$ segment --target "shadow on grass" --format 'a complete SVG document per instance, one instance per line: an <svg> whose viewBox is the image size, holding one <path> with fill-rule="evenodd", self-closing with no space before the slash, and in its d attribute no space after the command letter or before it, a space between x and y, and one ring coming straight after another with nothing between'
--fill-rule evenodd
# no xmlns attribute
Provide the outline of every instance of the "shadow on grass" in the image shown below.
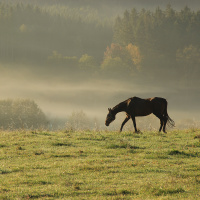
<svg viewBox="0 0 200 200"><path fill-rule="evenodd" d="M58 194L54 195L56 194L41 194L37 193L39 194L33 194L23 195L23 198L26 199L33 199L48 198L52 198L59 197L59 195Z"/></svg>
<svg viewBox="0 0 200 200"><path fill-rule="evenodd" d="M135 194L133 195L138 195L138 193L133 191L131 191L124 189L120 189L118 190L114 190L108 191L104 193L104 196L111 196L124 195L122 196L128 195Z"/></svg>
<svg viewBox="0 0 200 200"><path fill-rule="evenodd" d="M8 174L13 172L9 170L1 170L0 168L0 174Z"/></svg>
<svg viewBox="0 0 200 200"><path fill-rule="evenodd" d="M75 157L75 156L67 154L55 154L57 155L53 155L50 157L59 158L66 158Z"/></svg>
<svg viewBox="0 0 200 200"><path fill-rule="evenodd" d="M51 145L53 146L73 146L73 145L69 143L60 142L56 142Z"/></svg>
<svg viewBox="0 0 200 200"><path fill-rule="evenodd" d="M24 168L22 167L18 167L20 168L15 168L11 170L12 169L6 170L8 169L0 169L0 174L8 174L12 173L23 172L24 170Z"/></svg>
<svg viewBox="0 0 200 200"><path fill-rule="evenodd" d="M168 155L175 155L187 157L199 157L199 154L196 152L191 153L193 152L190 153L187 153L183 151L176 150L172 150L168 152Z"/></svg>
<svg viewBox="0 0 200 200"><path fill-rule="evenodd" d="M156 189L154 188L152 191L152 193L156 196L163 196L177 194L186 192L185 191L185 190L181 188L175 189L164 189L160 188Z"/></svg>
<svg viewBox="0 0 200 200"><path fill-rule="evenodd" d="M142 149L140 147L128 144L124 143L126 144L121 143L123 144L110 144L105 147L108 149Z"/></svg>
<svg viewBox="0 0 200 200"><path fill-rule="evenodd" d="M32 131L31 133L34 135L38 135L47 136L51 136L53 134L46 132L42 132Z"/></svg>

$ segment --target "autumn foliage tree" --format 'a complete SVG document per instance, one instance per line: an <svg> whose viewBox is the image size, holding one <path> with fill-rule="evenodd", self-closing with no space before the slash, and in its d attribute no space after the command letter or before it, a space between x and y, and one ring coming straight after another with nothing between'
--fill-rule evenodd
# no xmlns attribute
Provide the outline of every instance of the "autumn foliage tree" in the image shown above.
<svg viewBox="0 0 200 200"><path fill-rule="evenodd" d="M127 72L132 74L136 72L138 69L142 59L142 57L141 55L138 47L132 44L131 43L126 46L125 47L118 44L112 43L110 47L107 47L106 51L104 54L104 58L101 68L106 71L121 72Z"/></svg>
<svg viewBox="0 0 200 200"><path fill-rule="evenodd" d="M134 45L130 43L130 44L127 45L126 48L131 57L131 59L134 65L138 68L142 60L142 57L138 46Z"/></svg>

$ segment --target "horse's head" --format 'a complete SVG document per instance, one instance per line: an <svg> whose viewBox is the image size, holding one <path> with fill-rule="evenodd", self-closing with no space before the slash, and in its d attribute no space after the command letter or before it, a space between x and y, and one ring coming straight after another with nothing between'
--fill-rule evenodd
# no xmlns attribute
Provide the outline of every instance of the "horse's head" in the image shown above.
<svg viewBox="0 0 200 200"><path fill-rule="evenodd" d="M112 110L110 109L112 108L108 108L108 112L109 111L106 118L105 125L108 126L109 126L110 123L115 120L115 116Z"/></svg>

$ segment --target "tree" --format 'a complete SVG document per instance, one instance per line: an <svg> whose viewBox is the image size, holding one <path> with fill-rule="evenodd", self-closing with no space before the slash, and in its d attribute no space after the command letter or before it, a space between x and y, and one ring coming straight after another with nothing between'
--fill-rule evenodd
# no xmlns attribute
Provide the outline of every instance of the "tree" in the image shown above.
<svg viewBox="0 0 200 200"><path fill-rule="evenodd" d="M25 99L21 99L15 100L9 99L11 100L1 100L0 103L0 126L4 129L32 129L43 128L47 126L48 122L46 117L44 113L43 112L33 100Z"/></svg>
<svg viewBox="0 0 200 200"><path fill-rule="evenodd" d="M68 129L77 130L85 130L90 128L90 121L86 114L82 111L77 111L79 112L72 112L72 113L69 117L67 123L67 127Z"/></svg>
<svg viewBox="0 0 200 200"><path fill-rule="evenodd" d="M24 24L22 24L19 28L20 32L25 33L28 31L27 26Z"/></svg>
<svg viewBox="0 0 200 200"><path fill-rule="evenodd" d="M139 66L142 60L142 58L141 54L139 50L139 47L130 43L130 44L127 45L126 48L131 56L131 58L133 62L135 65L135 66Z"/></svg>
<svg viewBox="0 0 200 200"><path fill-rule="evenodd" d="M179 65L179 70L182 75L182 79L183 77L188 86L193 86L192 83L194 81L199 79L200 70L199 65L200 67L200 48L196 46L190 45L182 49L177 50L176 58Z"/></svg>
<svg viewBox="0 0 200 200"><path fill-rule="evenodd" d="M122 73L123 72L128 73L126 72L132 73L136 71L137 69L136 65L138 67L141 61L141 56L138 47L131 44L125 47L120 46L122 45L112 43L110 47L107 47L106 51L104 54L104 60L101 66L102 69L105 70L112 71L116 73L118 72Z"/></svg>
<svg viewBox="0 0 200 200"><path fill-rule="evenodd" d="M111 72L117 74L115 73L119 74L125 71L127 71L127 67L123 61L120 57L116 57L112 58L113 57L108 57L106 58L105 58L101 66L102 69L108 72Z"/></svg>
<svg viewBox="0 0 200 200"><path fill-rule="evenodd" d="M80 69L88 70L90 71L94 71L96 69L97 65L97 64L93 56L89 56L88 54L84 54L79 60L79 65Z"/></svg>
<svg viewBox="0 0 200 200"><path fill-rule="evenodd" d="M55 65L57 65L65 67L67 69L76 69L78 65L78 58L75 56L70 57L66 56L64 56L56 51L53 51L52 55L48 57L48 63L54 66Z"/></svg>

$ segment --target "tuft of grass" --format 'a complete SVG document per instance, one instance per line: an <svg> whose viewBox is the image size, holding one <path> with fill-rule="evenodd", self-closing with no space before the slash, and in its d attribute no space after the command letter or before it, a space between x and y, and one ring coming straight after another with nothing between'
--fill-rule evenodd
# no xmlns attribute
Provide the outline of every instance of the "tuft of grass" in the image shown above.
<svg viewBox="0 0 200 200"><path fill-rule="evenodd" d="M80 190L81 189L80 185L81 187L81 183L77 182L75 182L72 186L74 190Z"/></svg>
<svg viewBox="0 0 200 200"><path fill-rule="evenodd" d="M113 143L107 144L106 148L111 149L139 149L140 147L133 145L132 145L128 142L120 141L120 143Z"/></svg>
<svg viewBox="0 0 200 200"><path fill-rule="evenodd" d="M200 175L196 175L198 176L195 176L195 182L199 184L200 184Z"/></svg>
<svg viewBox="0 0 200 200"><path fill-rule="evenodd" d="M192 153L187 153L183 151L176 150L172 150L168 152L168 155L179 155L189 157L199 157L199 155L196 151L195 153L193 152L194 153L190 152Z"/></svg>
<svg viewBox="0 0 200 200"><path fill-rule="evenodd" d="M30 186L39 185L46 185L53 184L51 182L40 180L33 180L35 181L29 180L24 181L22 184L25 184Z"/></svg>
<svg viewBox="0 0 200 200"><path fill-rule="evenodd" d="M153 189L152 192L155 196L163 196L177 194L186 192L185 191L185 190L181 188L175 189L167 189L159 188L157 189Z"/></svg>
<svg viewBox="0 0 200 200"><path fill-rule="evenodd" d="M105 196L116 196L117 194L116 190L110 190L112 191L107 191L103 193Z"/></svg>
<svg viewBox="0 0 200 200"><path fill-rule="evenodd" d="M19 146L18 145L16 149L19 150L25 150L23 147Z"/></svg>
<svg viewBox="0 0 200 200"><path fill-rule="evenodd" d="M198 134L199 135L195 135L194 139L200 139L200 135Z"/></svg>
<svg viewBox="0 0 200 200"><path fill-rule="evenodd" d="M8 174L13 172L9 170L4 170L0 169L0 174Z"/></svg>
<svg viewBox="0 0 200 200"><path fill-rule="evenodd" d="M121 190L117 191L117 194L128 195L132 194L134 192L124 189L119 189Z"/></svg>
<svg viewBox="0 0 200 200"><path fill-rule="evenodd" d="M34 155L40 155L44 154L44 151L42 150L38 150L34 152Z"/></svg>
<svg viewBox="0 0 200 200"><path fill-rule="evenodd" d="M106 196L122 196L120 195L125 196L133 194L138 194L134 192L126 189L122 189L116 190L117 189L113 190L107 191L103 193L105 197Z"/></svg>
<svg viewBox="0 0 200 200"><path fill-rule="evenodd" d="M46 132L42 132L32 131L31 133L35 135L47 136L51 136L51 133Z"/></svg>
<svg viewBox="0 0 200 200"><path fill-rule="evenodd" d="M110 144L106 146L108 147L106 148L111 149L125 149L130 148L128 149L133 149L138 148L131 145L123 144Z"/></svg>
<svg viewBox="0 0 200 200"><path fill-rule="evenodd" d="M46 199L53 198L59 197L59 195L58 194L54 194L44 193L45 194L39 193L32 193L34 194L31 193L29 194L23 195L23 199L40 199L40 198L44 199L48 198Z"/></svg>
<svg viewBox="0 0 200 200"><path fill-rule="evenodd" d="M51 157L58 158L69 158L74 156L67 154L54 154L56 155L52 155Z"/></svg>
<svg viewBox="0 0 200 200"><path fill-rule="evenodd" d="M73 144L60 142L56 142L51 145L56 146L71 146Z"/></svg>

